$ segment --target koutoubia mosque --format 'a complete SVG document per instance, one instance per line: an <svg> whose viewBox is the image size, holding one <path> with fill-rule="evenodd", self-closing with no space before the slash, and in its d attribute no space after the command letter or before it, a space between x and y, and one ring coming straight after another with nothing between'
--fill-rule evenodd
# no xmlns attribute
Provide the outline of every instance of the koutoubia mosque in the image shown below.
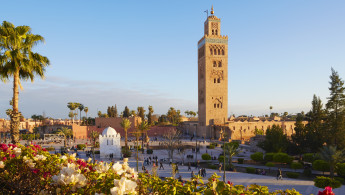
<svg viewBox="0 0 345 195"><path fill-rule="evenodd" d="M248 140L255 135L254 130L256 129L265 130L273 125L273 124L281 126L286 134L290 135L293 133L295 125L294 126L295 121L282 120L278 117L271 118L265 117L243 117L236 118L232 117L228 117L228 36L221 34L221 20L214 15L213 5L210 14L204 23L204 35L198 42L198 121L189 121L183 123L183 128L186 133L197 136L207 138L213 138L218 139L220 135L220 131L224 132L228 139L233 140Z"/></svg>

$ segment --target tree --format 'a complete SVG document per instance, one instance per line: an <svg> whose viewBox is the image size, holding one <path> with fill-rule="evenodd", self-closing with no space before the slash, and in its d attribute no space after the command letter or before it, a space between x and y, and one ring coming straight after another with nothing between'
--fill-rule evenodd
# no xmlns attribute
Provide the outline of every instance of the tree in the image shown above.
<svg viewBox="0 0 345 195"><path fill-rule="evenodd" d="M271 115L273 107L274 106L271 106L269 107L270 111L270 115Z"/></svg>
<svg viewBox="0 0 345 195"><path fill-rule="evenodd" d="M176 110L172 107L170 107L169 111L168 109L167 117L170 123L172 123L174 125L178 125L180 123L181 119L180 110Z"/></svg>
<svg viewBox="0 0 345 195"><path fill-rule="evenodd" d="M79 104L78 108L80 111L80 122L81 120L81 113L84 109L84 105L83 104Z"/></svg>
<svg viewBox="0 0 345 195"><path fill-rule="evenodd" d="M313 96L312 105L312 109L306 114L306 118L308 122L305 128L306 130L306 135L305 144L307 149L312 152L318 152L319 148L326 142L324 134L325 129L324 122L326 118L326 113L324 109L323 110L323 105L321 99L315 95Z"/></svg>
<svg viewBox="0 0 345 195"><path fill-rule="evenodd" d="M73 102L68 102L67 107L70 109L71 113L70 111L69 115L71 118L72 122L72 125L74 123L73 118L75 115L74 111L78 108L78 107L77 103ZM72 116L71 111L73 113L73 116L72 117L70 116L71 114Z"/></svg>
<svg viewBox="0 0 345 195"><path fill-rule="evenodd" d="M137 116L141 117L142 121L146 120L145 119L145 112L144 107L138 107L137 110Z"/></svg>
<svg viewBox="0 0 345 195"><path fill-rule="evenodd" d="M224 146L225 154L228 156L230 168L232 167L232 157L238 154L239 153L238 149L238 145L234 144L230 144L235 142L230 142L232 143L226 144Z"/></svg>
<svg viewBox="0 0 345 195"><path fill-rule="evenodd" d="M147 122L148 121L143 121L139 124L138 129L140 130L142 137L142 151L144 154L144 134L146 139L148 142L148 139L147 132L150 128Z"/></svg>
<svg viewBox="0 0 345 195"><path fill-rule="evenodd" d="M59 130L58 133L58 134L63 135L64 135L64 147L66 147L66 138L70 139L70 136L74 135L73 134L72 130L66 127L61 127L63 128Z"/></svg>
<svg viewBox="0 0 345 195"><path fill-rule="evenodd" d="M327 112L328 114L326 122L326 127L327 145L334 145L338 147L344 149L345 147L345 92L344 81L340 78L337 72L332 68L332 73L330 77L331 81L329 82L331 86L329 87L330 93L330 97L328 97L328 101L326 105Z"/></svg>
<svg viewBox="0 0 345 195"><path fill-rule="evenodd" d="M260 143L259 144L258 146L262 148L267 152L285 152L287 148L288 144L288 140L286 135L284 134L282 129L280 126L276 125L272 125L272 127L269 127L266 131L266 136L264 141Z"/></svg>
<svg viewBox="0 0 345 195"><path fill-rule="evenodd" d="M125 108L123 112L123 117L126 118L130 117L130 112L128 107L126 105Z"/></svg>
<svg viewBox="0 0 345 195"><path fill-rule="evenodd" d="M306 146L307 134L305 126L303 124L303 120L304 118L302 114L298 113L297 116L294 131L295 133L291 135L292 140L294 145L296 145L298 150L298 153L301 154L305 152L306 150Z"/></svg>
<svg viewBox="0 0 345 195"><path fill-rule="evenodd" d="M33 47L45 41L41 35L32 34L30 26L19 26L15 27L11 22L4 21L0 27L0 80L5 82L12 78L13 78L13 104L12 111L10 116L11 120L10 128L11 132L12 143L16 144L19 143L19 134L20 116L18 107L19 93L19 85L22 89L21 80L25 81L29 79L33 82L36 75L44 78L45 69L50 63L48 58L32 51Z"/></svg>
<svg viewBox="0 0 345 195"><path fill-rule="evenodd" d="M163 139L162 144L164 147L168 152L168 156L173 162L173 156L174 150L178 148L180 144L181 134L182 136L181 132L174 128L172 128L164 134L163 135Z"/></svg>
<svg viewBox="0 0 345 195"><path fill-rule="evenodd" d="M148 124L151 125L153 124L152 117L152 115L154 111L152 106L149 106L148 108L149 112L147 116L148 120Z"/></svg>
<svg viewBox="0 0 345 195"><path fill-rule="evenodd" d="M118 113L117 106L115 103L114 112L114 117L118 117Z"/></svg>
<svg viewBox="0 0 345 195"><path fill-rule="evenodd" d="M120 124L123 129L124 129L125 135L125 145L126 149L128 147L127 140L127 133L129 132L127 132L131 125L131 123L128 118L123 118Z"/></svg>
<svg viewBox="0 0 345 195"><path fill-rule="evenodd" d="M86 115L86 119L87 119L88 107L86 107L84 108L84 111ZM87 121L87 120L86 120Z"/></svg>
<svg viewBox="0 0 345 195"><path fill-rule="evenodd" d="M342 151L337 151L337 147L335 146L323 146L322 150L321 148L319 155L320 154L321 159L328 163L329 163L330 169L330 175L332 179L334 176L334 169L337 163L342 162L344 159L344 152Z"/></svg>

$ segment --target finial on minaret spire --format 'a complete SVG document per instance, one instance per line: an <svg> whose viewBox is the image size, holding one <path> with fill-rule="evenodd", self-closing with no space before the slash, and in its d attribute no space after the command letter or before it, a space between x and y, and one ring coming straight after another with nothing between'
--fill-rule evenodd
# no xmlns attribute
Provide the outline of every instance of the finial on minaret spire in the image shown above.
<svg viewBox="0 0 345 195"><path fill-rule="evenodd" d="M211 11L212 16L214 13L213 6L212 4Z"/></svg>

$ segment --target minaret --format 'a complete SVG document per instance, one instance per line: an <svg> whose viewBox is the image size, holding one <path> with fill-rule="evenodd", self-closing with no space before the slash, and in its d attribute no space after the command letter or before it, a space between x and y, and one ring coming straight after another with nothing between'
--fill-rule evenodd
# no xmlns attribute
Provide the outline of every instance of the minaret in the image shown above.
<svg viewBox="0 0 345 195"><path fill-rule="evenodd" d="M211 11L211 16L208 16L204 24L204 36L198 41L198 109L199 123L197 133L198 136L208 137L215 137L212 125L222 125L227 121L228 101L228 36L221 36L221 20L214 15L213 5Z"/></svg>

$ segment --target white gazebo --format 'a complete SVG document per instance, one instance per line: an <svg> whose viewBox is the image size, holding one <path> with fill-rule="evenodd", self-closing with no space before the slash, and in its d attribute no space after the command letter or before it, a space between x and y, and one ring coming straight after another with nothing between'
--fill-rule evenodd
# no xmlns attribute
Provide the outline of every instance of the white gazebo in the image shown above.
<svg viewBox="0 0 345 195"><path fill-rule="evenodd" d="M120 134L116 132L116 130L111 127L108 127L104 129L101 135L99 135L100 149L100 157L103 158L107 158L111 157L108 155L113 154L114 159L115 158L121 158L121 151L120 138L121 138Z"/></svg>

